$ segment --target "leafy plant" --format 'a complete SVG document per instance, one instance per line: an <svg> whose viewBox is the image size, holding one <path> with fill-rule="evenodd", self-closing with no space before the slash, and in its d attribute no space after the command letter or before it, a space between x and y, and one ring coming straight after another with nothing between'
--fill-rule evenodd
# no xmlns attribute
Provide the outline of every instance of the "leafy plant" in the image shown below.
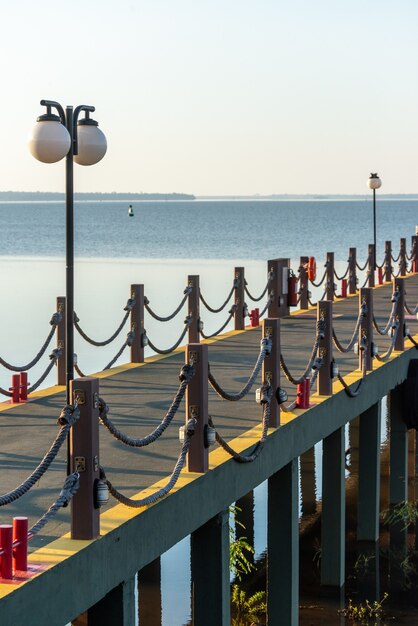
<svg viewBox="0 0 418 626"><path fill-rule="evenodd" d="M381 515L384 525L393 525L399 523L403 523L403 529L407 528L411 524L417 523L418 515L418 503L415 501L406 501L400 503L389 509L382 511Z"/></svg>
<svg viewBox="0 0 418 626"><path fill-rule="evenodd" d="M247 554L254 554L254 549L248 542L247 537L242 537L236 538L234 527L229 525L230 541L229 568L231 573L240 581L241 581L243 575L248 574L256 569L254 565L248 558ZM230 506L230 512L233 516L236 524L245 529L244 525L240 521L236 520L236 515L241 509L235 505Z"/></svg>
<svg viewBox="0 0 418 626"><path fill-rule="evenodd" d="M368 625L371 623L376 624L376 621L385 617L385 612L382 606L383 602L388 598L388 594L384 592L383 598L379 601L375 601L371 603L366 599L364 604L361 603L357 605L353 603L351 599L349 599L349 603L347 607L339 611L340 614L349 619L362 625Z"/></svg>
<svg viewBox="0 0 418 626"><path fill-rule="evenodd" d="M248 596L246 592L240 589L239 585L235 584L232 587L231 599L235 612L235 616L231 622L231 626L243 626L252 625L259 622L257 621L259 617L266 614L265 591L260 591L255 593L251 596Z"/></svg>

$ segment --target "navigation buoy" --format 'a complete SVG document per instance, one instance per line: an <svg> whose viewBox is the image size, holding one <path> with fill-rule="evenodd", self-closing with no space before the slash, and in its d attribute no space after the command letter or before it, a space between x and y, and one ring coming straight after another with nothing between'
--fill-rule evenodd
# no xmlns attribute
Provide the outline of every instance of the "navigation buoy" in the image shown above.
<svg viewBox="0 0 418 626"><path fill-rule="evenodd" d="M129 205L128 211L128 215L131 217L134 216L134 213L132 205Z"/></svg>

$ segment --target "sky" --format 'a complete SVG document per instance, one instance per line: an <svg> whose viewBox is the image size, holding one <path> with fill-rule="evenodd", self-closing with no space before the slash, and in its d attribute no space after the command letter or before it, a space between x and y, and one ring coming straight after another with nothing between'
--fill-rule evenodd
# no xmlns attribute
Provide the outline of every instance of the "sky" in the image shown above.
<svg viewBox="0 0 418 626"><path fill-rule="evenodd" d="M108 139L108 151L102 162L90 167L75 165L75 190L103 192L182 192L205 195L368 193L366 183L370 172L378 172L382 180L382 193L418 193L418 36L418 4L417 0L193 0L73 0L70 4L43 0L0 0L0 74L2 82L0 164L0 190L64 191L64 162L48 165L35 161L26 148L28 133L43 110L39 103L42 98L59 101L63 106L85 104L96 106L95 118Z"/></svg>

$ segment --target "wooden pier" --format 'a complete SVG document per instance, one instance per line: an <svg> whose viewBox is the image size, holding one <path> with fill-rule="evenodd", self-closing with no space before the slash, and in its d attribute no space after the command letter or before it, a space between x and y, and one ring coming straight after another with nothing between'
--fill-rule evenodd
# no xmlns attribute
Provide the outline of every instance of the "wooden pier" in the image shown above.
<svg viewBox="0 0 418 626"><path fill-rule="evenodd" d="M230 624L228 507L268 479L267 615L269 624L298 625L298 549L299 533L298 458L323 440L323 479L321 580L324 587L342 588L345 581L345 529L344 426L360 415L358 540L376 542L379 536L380 410L382 398L390 394L391 418L391 505L408 500L406 459L408 436L402 399L406 389L410 363L417 360L415 316L405 314L403 297L413 307L418 301L418 274L413 273L373 288L365 288L344 298L334 298L334 261L328 258L327 298L316 306L289 313L285 302L270 297L268 319L259 327L245 327L241 307L235 323L241 328L198 343L199 329L193 325L194 338L185 349L178 347L172 354L152 357L92 375L98 381L99 395L109 407L109 417L117 428L133 437L143 437L159 425L179 387L178 374L191 354L208 355L211 375L230 393L237 393L249 378L268 328L275 328L272 348L250 394L235 403L224 400L209 386L206 409L207 376L203 372L187 400L189 420L191 405L200 407L200 417L208 411L218 432L238 454L249 455L262 437L262 407L254 401L254 389L273 380L269 432L259 455L252 462L239 463L218 445L208 455L208 472L185 467L171 492L153 504L136 509L110 503L100 511L100 537L70 539L70 507L64 509L30 542L29 575L18 574L11 580L0 579L0 626L51 624L61 626L69 622L76 624L124 626L135 623L134 582L136 573L146 573L159 556L186 536L192 536L193 622L194 626L226 626ZM66 399L63 385L33 394L27 403L0 405L2 493L10 491L26 478L46 452L57 433L57 419ZM98 460L112 484L127 497L138 499L156 492L167 480L180 454L179 429L185 422L184 401L166 432L152 446L139 449L122 445L101 425ZM26 495L1 509L1 522L8 525L14 516L29 516L29 525L40 517L55 499L66 473L66 451L64 445L46 474ZM279 370L279 353L293 374L305 371L316 336L319 343L318 354L323 362L311 394L309 408L293 408L296 389ZM384 362L373 358L371 310L378 325L386 326L396 292L402 293L395 318L402 326L402 339ZM351 351L339 354L332 346L332 330L344 346L350 341L357 321L360 356ZM276 296L285 292L282 280L286 260L277 260L273 274L280 279L268 290ZM382 354L390 347L391 337L374 335L373 340ZM207 453L196 435L190 440L199 461ZM279 406L275 397L277 385L288 392L288 400ZM235 307L240 308L246 295L235 287ZM198 300L189 299L189 312L195 322ZM392 540L406 543L406 535L398 530ZM321 314L326 321L325 330L317 330ZM332 352L347 390L336 374ZM359 315L367 300L368 314ZM78 493L71 504L77 510ZM145 296L137 291L137 302Z"/></svg>

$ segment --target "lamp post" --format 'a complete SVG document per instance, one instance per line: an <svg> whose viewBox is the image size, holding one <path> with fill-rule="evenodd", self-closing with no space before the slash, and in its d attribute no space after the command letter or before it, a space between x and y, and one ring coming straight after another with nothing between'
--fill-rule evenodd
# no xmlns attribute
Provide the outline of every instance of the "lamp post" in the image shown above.
<svg viewBox="0 0 418 626"><path fill-rule="evenodd" d="M377 173L371 173L369 178L367 182L368 188L373 190L373 232L374 240L373 238L374 248L374 255L373 270L375 271L377 266L376 263L376 189L379 189L381 187L382 183Z"/></svg>
<svg viewBox="0 0 418 626"><path fill-rule="evenodd" d="M74 377L74 331L73 327L74 307L74 204L73 161L81 165L92 165L100 161L106 153L107 145L105 136L98 127L98 123L90 118L90 113L95 111L95 107L86 105L77 106L73 112L73 106L67 106L65 110L58 102L47 100L41 100L40 105L46 107L46 113L38 117L36 123L29 136L29 149L32 155L40 161L47 163L54 163L66 157L66 319L65 323L66 335L65 345L66 349L66 397L67 404L71 404L70 391L70 382ZM81 112L85 114L84 118L78 119ZM57 114L52 113L52 109L56 110Z"/></svg>

